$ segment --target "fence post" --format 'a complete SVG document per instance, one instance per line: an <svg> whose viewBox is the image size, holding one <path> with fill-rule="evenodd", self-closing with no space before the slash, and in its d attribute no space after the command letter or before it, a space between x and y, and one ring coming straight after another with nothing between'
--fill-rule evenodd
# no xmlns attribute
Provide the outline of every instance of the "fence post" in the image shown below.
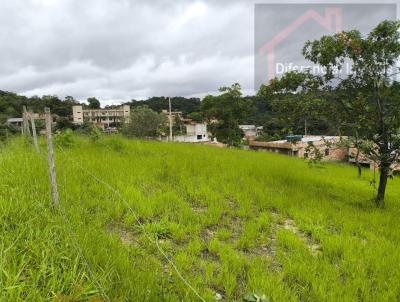
<svg viewBox="0 0 400 302"><path fill-rule="evenodd" d="M31 124L33 140L36 151L39 153L39 147L38 142L36 129L34 117L32 112L30 112L29 115Z"/></svg>
<svg viewBox="0 0 400 302"><path fill-rule="evenodd" d="M52 119L50 111L50 108L45 108L46 122L46 134L47 142L48 156L49 170L51 185L52 203L54 207L57 207L59 202L59 198L56 177L55 165L54 158L54 154L52 136Z"/></svg>
<svg viewBox="0 0 400 302"><path fill-rule="evenodd" d="M23 123L24 133L29 139L31 136L31 134L29 126L28 115L26 107L27 106L23 106Z"/></svg>

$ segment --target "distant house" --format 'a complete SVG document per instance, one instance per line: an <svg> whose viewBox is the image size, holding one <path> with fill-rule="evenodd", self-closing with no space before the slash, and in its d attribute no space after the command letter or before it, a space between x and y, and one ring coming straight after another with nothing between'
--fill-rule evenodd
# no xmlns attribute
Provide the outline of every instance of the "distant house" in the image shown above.
<svg viewBox="0 0 400 302"><path fill-rule="evenodd" d="M259 136L260 133L263 129L263 127L258 127L254 125L239 125L239 128L243 131L245 139L250 140L254 139Z"/></svg>
<svg viewBox="0 0 400 302"><path fill-rule="evenodd" d="M22 127L23 123L23 118L8 118L7 120L7 124L11 126L13 126L19 129L20 128Z"/></svg>
<svg viewBox="0 0 400 302"><path fill-rule="evenodd" d="M94 123L98 127L103 129L113 127L117 124L125 123L129 122L130 114L130 105L124 105L117 108L111 109L83 109L83 106L73 106L73 123L79 125L86 121Z"/></svg>
<svg viewBox="0 0 400 302"><path fill-rule="evenodd" d="M174 136L174 141L179 142L199 143L200 142L208 142L210 141L207 130L207 124L203 123L187 122L185 125L186 129L186 133L187 134Z"/></svg>
<svg viewBox="0 0 400 302"><path fill-rule="evenodd" d="M309 154L306 149L310 142L320 151L323 156L323 160L338 161L346 160L347 150L341 146L337 146L341 138L338 136L313 136L309 135L307 136L290 136L285 140L281 140L268 142L250 141L250 148L256 150L262 150L302 158L307 158Z"/></svg>
<svg viewBox="0 0 400 302"><path fill-rule="evenodd" d="M183 115L182 112L178 111L172 111L171 114L172 120L174 123L176 119L183 119ZM168 110L162 110L161 113L165 115L168 119L169 118L169 114L170 114Z"/></svg>

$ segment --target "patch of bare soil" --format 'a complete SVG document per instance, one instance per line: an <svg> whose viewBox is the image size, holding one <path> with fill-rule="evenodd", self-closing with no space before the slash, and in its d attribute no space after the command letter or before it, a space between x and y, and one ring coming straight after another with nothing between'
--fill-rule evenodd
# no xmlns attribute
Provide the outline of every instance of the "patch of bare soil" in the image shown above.
<svg viewBox="0 0 400 302"><path fill-rule="evenodd" d="M113 235L117 235L120 239L123 245L137 245L139 244L138 237L138 232L132 229L128 228L121 224L111 224L107 226L107 228L108 232Z"/></svg>
<svg viewBox="0 0 400 302"><path fill-rule="evenodd" d="M202 239L206 242L208 242L210 241L214 238L215 234L215 228L213 227L207 227L209 228L204 229L201 234Z"/></svg>
<svg viewBox="0 0 400 302"><path fill-rule="evenodd" d="M228 228L231 234L230 241L234 242L235 241L239 238L242 232L243 227L242 224L242 219L238 217L233 217L230 222L227 228Z"/></svg>
<svg viewBox="0 0 400 302"><path fill-rule="evenodd" d="M208 261L211 262L218 262L219 260L218 255L209 251L208 248L206 248L201 251L201 255L203 259Z"/></svg>
<svg viewBox="0 0 400 302"><path fill-rule="evenodd" d="M322 250L320 245L316 242L314 242L311 236L299 230L294 221L295 220L289 219L291 218L286 218L283 225L283 228L290 231L296 235L299 239L307 245L310 250L310 251L313 256L317 256Z"/></svg>
<svg viewBox="0 0 400 302"><path fill-rule="evenodd" d="M203 206L205 207L199 206L192 206L191 208L194 213L198 214L205 213L207 211L207 207Z"/></svg>
<svg viewBox="0 0 400 302"><path fill-rule="evenodd" d="M281 264L277 261L276 256L277 253L278 243L276 236L277 230L278 230L280 226L278 223L279 219L279 215L277 211L275 210L271 210L271 215L273 222L271 232L269 238L269 245L265 247L265 254L263 254L267 256L272 260L268 268L272 271L279 271L283 270Z"/></svg>

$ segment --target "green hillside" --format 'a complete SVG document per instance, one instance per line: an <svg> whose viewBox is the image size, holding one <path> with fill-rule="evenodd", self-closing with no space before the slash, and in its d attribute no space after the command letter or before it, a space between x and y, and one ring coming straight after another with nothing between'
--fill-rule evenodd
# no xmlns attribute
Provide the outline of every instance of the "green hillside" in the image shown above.
<svg viewBox="0 0 400 302"><path fill-rule="evenodd" d="M16 139L0 150L0 289L0 301L201 301L180 277L157 248L157 244L174 263L187 282L207 301L242 301L248 293L261 292L270 301L400 301L400 234L398 226L399 216L400 181L396 178L389 182L386 209L376 209L372 201L374 189L370 182L375 176L367 169L359 179L355 168L344 164L327 164L311 167L302 160L267 153L215 148L208 146L135 141L112 136L94 144L83 138L75 138L75 145L56 150L56 166L61 205L56 212L50 208L50 192L45 143L41 142L41 155L36 154L33 148L22 140Z"/></svg>

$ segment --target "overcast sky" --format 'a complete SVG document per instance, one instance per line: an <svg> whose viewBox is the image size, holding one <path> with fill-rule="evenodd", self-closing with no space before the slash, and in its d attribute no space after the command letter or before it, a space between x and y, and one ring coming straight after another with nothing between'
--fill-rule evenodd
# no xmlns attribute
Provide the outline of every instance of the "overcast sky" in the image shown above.
<svg viewBox="0 0 400 302"><path fill-rule="evenodd" d="M249 1L219 1L103 0L0 0L0 89L27 95L57 94L61 97L69 95L81 100L94 95L108 102L143 98L155 95L178 95L185 96L200 95L217 90L220 86L240 82L244 89L251 90L253 81L253 4Z"/></svg>
<svg viewBox="0 0 400 302"><path fill-rule="evenodd" d="M151 96L200 96L216 91L218 87L238 82L242 85L245 93L253 93L254 0L206 0L192 1L176 0L172 1L154 0L0 0L0 90L12 91L29 96L34 95L55 94L62 98L70 95L82 101L91 96L96 96L105 104L116 103L134 98L141 99Z"/></svg>

